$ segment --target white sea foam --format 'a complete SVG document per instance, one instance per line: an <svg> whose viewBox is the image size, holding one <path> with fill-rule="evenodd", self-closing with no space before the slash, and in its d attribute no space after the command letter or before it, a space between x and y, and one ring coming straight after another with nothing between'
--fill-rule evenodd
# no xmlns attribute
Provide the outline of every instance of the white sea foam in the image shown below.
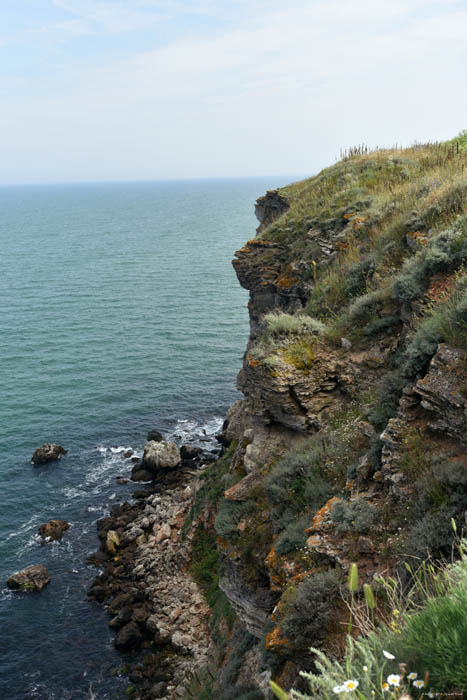
<svg viewBox="0 0 467 700"><path fill-rule="evenodd" d="M223 423L223 418L219 417L214 417L205 422L201 422L191 419L179 419L175 425L174 429L168 434L168 438L175 441L180 444L189 443L204 448L218 446L215 437L221 430Z"/></svg>

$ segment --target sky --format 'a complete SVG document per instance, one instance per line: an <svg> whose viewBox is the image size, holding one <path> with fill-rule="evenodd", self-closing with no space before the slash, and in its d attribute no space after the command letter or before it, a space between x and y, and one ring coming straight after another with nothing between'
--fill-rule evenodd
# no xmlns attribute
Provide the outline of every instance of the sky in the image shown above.
<svg viewBox="0 0 467 700"><path fill-rule="evenodd" d="M341 149L363 143L382 147L448 139L467 127L467 0L0 0L0 184L188 178L269 175L311 175L336 161Z"/></svg>

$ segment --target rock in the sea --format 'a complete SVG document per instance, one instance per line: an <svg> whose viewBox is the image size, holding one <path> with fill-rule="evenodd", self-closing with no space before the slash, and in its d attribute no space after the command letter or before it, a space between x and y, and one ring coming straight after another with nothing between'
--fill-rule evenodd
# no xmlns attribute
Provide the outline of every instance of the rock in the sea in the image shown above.
<svg viewBox="0 0 467 700"><path fill-rule="evenodd" d="M68 452L63 447L54 443L44 443L43 445L35 450L31 460L33 464L43 464L51 461L55 461L59 460L59 459Z"/></svg>
<svg viewBox="0 0 467 700"><path fill-rule="evenodd" d="M141 645L142 635L137 624L134 622L129 622L120 629L115 638L114 643L117 649L126 650L136 648Z"/></svg>
<svg viewBox="0 0 467 700"><path fill-rule="evenodd" d="M53 519L46 523L42 524L39 528L39 532L40 536L44 539L48 539L56 541L60 541L62 537L64 532L69 529L70 525L67 521L58 519Z"/></svg>
<svg viewBox="0 0 467 700"><path fill-rule="evenodd" d="M31 592L32 591L41 591L50 581L50 576L48 571L44 565L32 565L14 574L7 579L7 586L12 589Z"/></svg>
<svg viewBox="0 0 467 700"><path fill-rule="evenodd" d="M147 436L147 440L149 441L162 442L164 439L163 435L158 431L156 430L150 430Z"/></svg>
<svg viewBox="0 0 467 700"><path fill-rule="evenodd" d="M142 467L150 471L155 471L161 468L173 468L178 466L181 460L179 449L174 442L157 442L153 440L146 444L144 451L142 462Z"/></svg>

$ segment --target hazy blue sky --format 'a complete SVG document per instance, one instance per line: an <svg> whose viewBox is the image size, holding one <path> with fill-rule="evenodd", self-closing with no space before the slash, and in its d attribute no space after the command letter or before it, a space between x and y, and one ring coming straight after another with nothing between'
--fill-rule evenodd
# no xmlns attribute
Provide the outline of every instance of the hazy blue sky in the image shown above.
<svg viewBox="0 0 467 700"><path fill-rule="evenodd" d="M1 0L0 11L0 183L161 178L269 174L311 174L335 160L340 148L364 142L372 146L449 138L467 126L467 0L145 0Z"/></svg>

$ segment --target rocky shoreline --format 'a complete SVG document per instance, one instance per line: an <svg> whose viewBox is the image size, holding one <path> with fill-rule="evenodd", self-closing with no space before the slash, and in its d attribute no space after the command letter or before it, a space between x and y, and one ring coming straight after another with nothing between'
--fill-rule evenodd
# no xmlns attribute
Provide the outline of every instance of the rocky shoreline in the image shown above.
<svg viewBox="0 0 467 700"><path fill-rule="evenodd" d="M194 530L181 532L201 483L200 476L213 456L192 455L182 449L182 462L177 468L157 470L153 481L143 490L134 492L135 504L126 503L115 505L109 516L97 522L100 549L87 560L102 570L92 584L88 594L89 599L105 606L111 619L109 625L116 632L114 642L116 648L125 653L124 668L132 685L131 697L143 700L158 698L169 700L183 696L185 687L195 670L206 665L213 650L207 623L210 612L201 590L189 571ZM135 465L136 472L142 465Z"/></svg>

